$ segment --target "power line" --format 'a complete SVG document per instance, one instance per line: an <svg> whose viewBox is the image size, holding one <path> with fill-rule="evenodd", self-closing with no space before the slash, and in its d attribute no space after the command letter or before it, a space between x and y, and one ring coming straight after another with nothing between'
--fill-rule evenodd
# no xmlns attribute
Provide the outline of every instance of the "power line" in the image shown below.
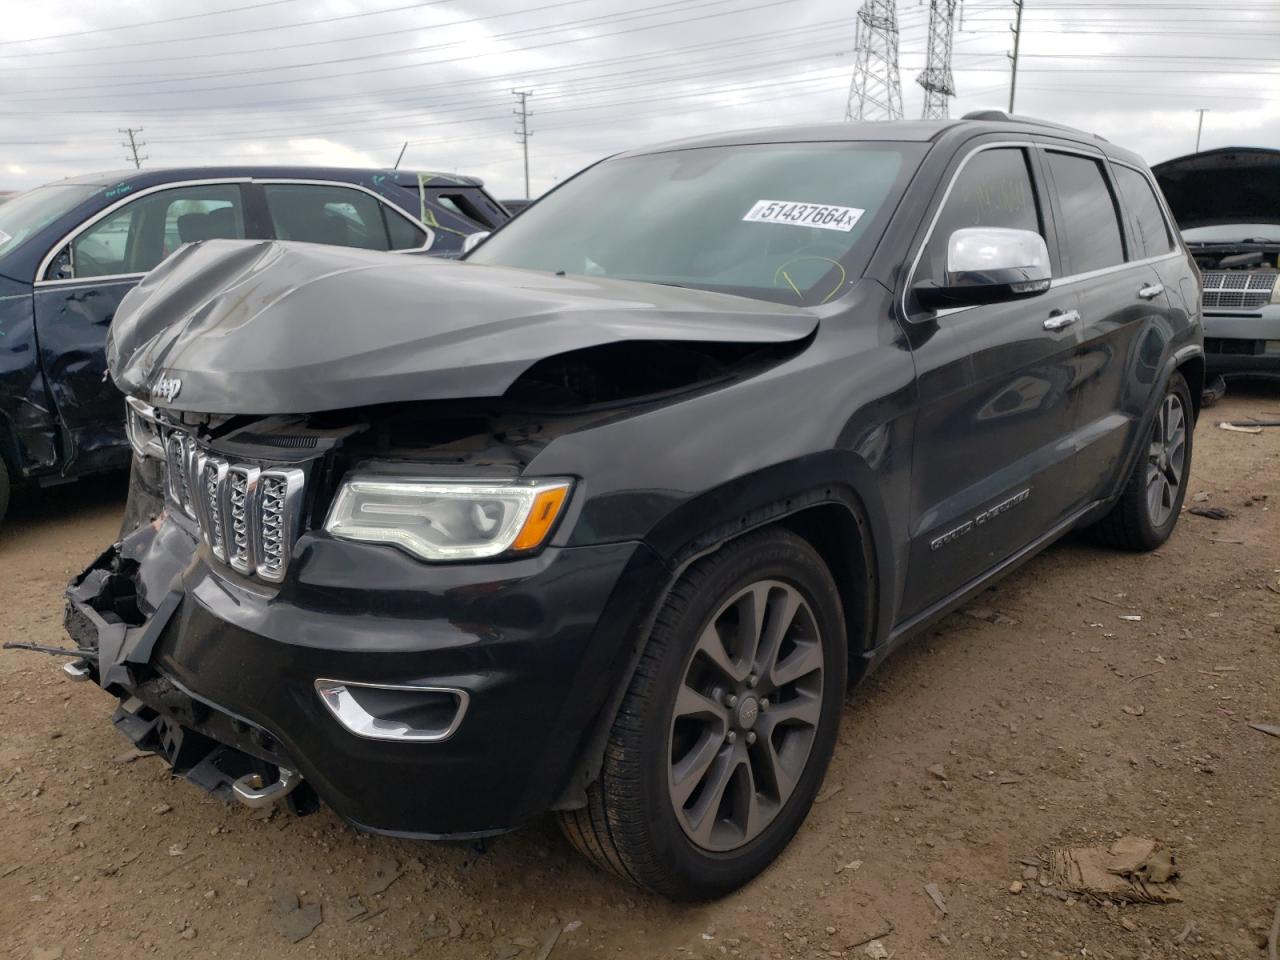
<svg viewBox="0 0 1280 960"><path fill-rule="evenodd" d="M143 133L143 128L125 128L117 130L119 133L126 134L128 138L128 144L122 143L121 146L124 146L131 151L131 157L126 157L127 161L131 160L136 169L140 169L142 161L149 157L139 157L139 148L147 144L143 141L139 141L135 139L135 134Z"/></svg>
<svg viewBox="0 0 1280 960"><path fill-rule="evenodd" d="M291 79L257 81L252 83L153 91L131 91L129 96L183 95L305 82L331 78L345 80L357 76L460 62L472 62L482 57L512 55L510 50L495 49L442 60L423 61L395 66L382 66L364 70ZM655 24L642 25L593 35L574 37L521 47L521 51L543 49L729 16L736 16L762 9L793 4L799 0L766 0L750 6ZM282 69L291 69L364 59L384 59L389 56L462 45L473 41L455 41L447 43L373 55L291 65ZM53 96L23 97L6 97L8 101L34 102L63 99L61 95L70 92L101 89L103 84L84 87L63 87L50 92ZM694 5L678 0L655 5L661 7L677 5L685 8L723 3L727 0L708 0ZM491 36L489 40L498 40L549 28L533 28L529 30ZM87 96L98 98L112 94L88 94ZM632 19L645 14L636 13L624 19ZM196 75L188 79L202 79ZM572 24L559 24L560 28Z"/></svg>
<svg viewBox="0 0 1280 960"><path fill-rule="evenodd" d="M512 94L518 99L518 106L514 113L518 120L519 126L515 132L521 143L523 155L525 190L525 198L530 199L530 188L529 165L528 142L531 135L528 126L529 111L527 105L528 98L533 95L533 91L525 91L513 89Z"/></svg>
<svg viewBox="0 0 1280 960"><path fill-rule="evenodd" d="M297 2L297 0L263 0L259 2L236 7L160 19L85 30L38 37L0 41L0 46L68 38L127 29L134 29L231 13L276 6Z"/></svg>

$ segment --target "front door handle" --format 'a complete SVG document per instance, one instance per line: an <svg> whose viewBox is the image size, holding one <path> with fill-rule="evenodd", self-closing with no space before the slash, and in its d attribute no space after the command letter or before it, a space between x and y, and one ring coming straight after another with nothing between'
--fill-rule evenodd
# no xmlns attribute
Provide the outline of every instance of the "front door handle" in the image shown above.
<svg viewBox="0 0 1280 960"><path fill-rule="evenodd" d="M1078 322L1081 318L1079 312L1074 310L1053 314L1043 322L1043 328L1047 331L1060 331Z"/></svg>
<svg viewBox="0 0 1280 960"><path fill-rule="evenodd" d="M1139 297L1145 300L1151 300L1157 298L1164 292L1164 287L1160 282L1155 284L1143 286L1138 293Z"/></svg>

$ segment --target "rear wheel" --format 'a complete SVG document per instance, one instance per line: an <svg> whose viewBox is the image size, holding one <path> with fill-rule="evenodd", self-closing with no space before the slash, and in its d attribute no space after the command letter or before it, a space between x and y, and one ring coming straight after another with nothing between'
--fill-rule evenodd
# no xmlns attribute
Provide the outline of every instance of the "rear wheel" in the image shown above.
<svg viewBox="0 0 1280 960"><path fill-rule="evenodd" d="M787 531L774 530L746 536L694 565L674 587L662 607L612 729L600 778L590 789L587 808L561 815L563 831L585 856L624 879L674 900L705 899L725 894L753 878L781 853L806 816L830 760L846 682L846 640L838 593L826 566L808 543Z"/></svg>
<svg viewBox="0 0 1280 960"><path fill-rule="evenodd" d="M1098 538L1107 544L1132 551L1148 551L1162 545L1170 536L1177 522L1185 496L1191 461L1194 421L1194 410L1188 385L1182 375L1175 372L1163 397L1142 454L1115 506L1094 528Z"/></svg>

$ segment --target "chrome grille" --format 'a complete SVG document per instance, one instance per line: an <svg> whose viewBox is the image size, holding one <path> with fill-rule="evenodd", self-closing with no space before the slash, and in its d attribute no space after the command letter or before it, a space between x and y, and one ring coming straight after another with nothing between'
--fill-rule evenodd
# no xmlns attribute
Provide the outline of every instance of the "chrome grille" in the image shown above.
<svg viewBox="0 0 1280 960"><path fill-rule="evenodd" d="M1205 308L1246 309L1255 309L1268 304L1280 273L1272 271L1208 271L1203 274L1203 304Z"/></svg>
<svg viewBox="0 0 1280 960"><path fill-rule="evenodd" d="M163 443L166 466L166 489L171 502L195 522L214 556L240 573L279 583L284 579L293 545L299 532L304 476L301 468L266 468L230 461L200 449L192 437L175 431L166 432Z"/></svg>

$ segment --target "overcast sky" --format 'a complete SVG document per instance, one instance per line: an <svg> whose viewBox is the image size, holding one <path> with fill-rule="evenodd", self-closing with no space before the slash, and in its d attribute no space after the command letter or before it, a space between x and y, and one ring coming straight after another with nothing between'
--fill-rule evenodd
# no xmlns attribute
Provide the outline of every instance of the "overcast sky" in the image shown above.
<svg viewBox="0 0 1280 960"><path fill-rule="evenodd" d="M403 167L479 174L503 198L524 194L512 88L530 89L530 162L535 196L594 159L629 147L712 130L843 119L853 61L856 0L209 0L10 1L0 47L0 189L26 187L74 174L123 168L126 154L117 127L142 127L146 167L218 163L286 163L390 167L407 139ZM1198 108L1205 108L1203 146L1280 144L1280 0L1194 3L1189 0L1027 0L1016 111L1089 129L1143 153L1151 163L1194 150ZM955 46L956 97L951 115L1008 104L1011 1L969 0ZM919 117L923 99L915 78L924 65L928 4L898 0L905 116Z"/></svg>

